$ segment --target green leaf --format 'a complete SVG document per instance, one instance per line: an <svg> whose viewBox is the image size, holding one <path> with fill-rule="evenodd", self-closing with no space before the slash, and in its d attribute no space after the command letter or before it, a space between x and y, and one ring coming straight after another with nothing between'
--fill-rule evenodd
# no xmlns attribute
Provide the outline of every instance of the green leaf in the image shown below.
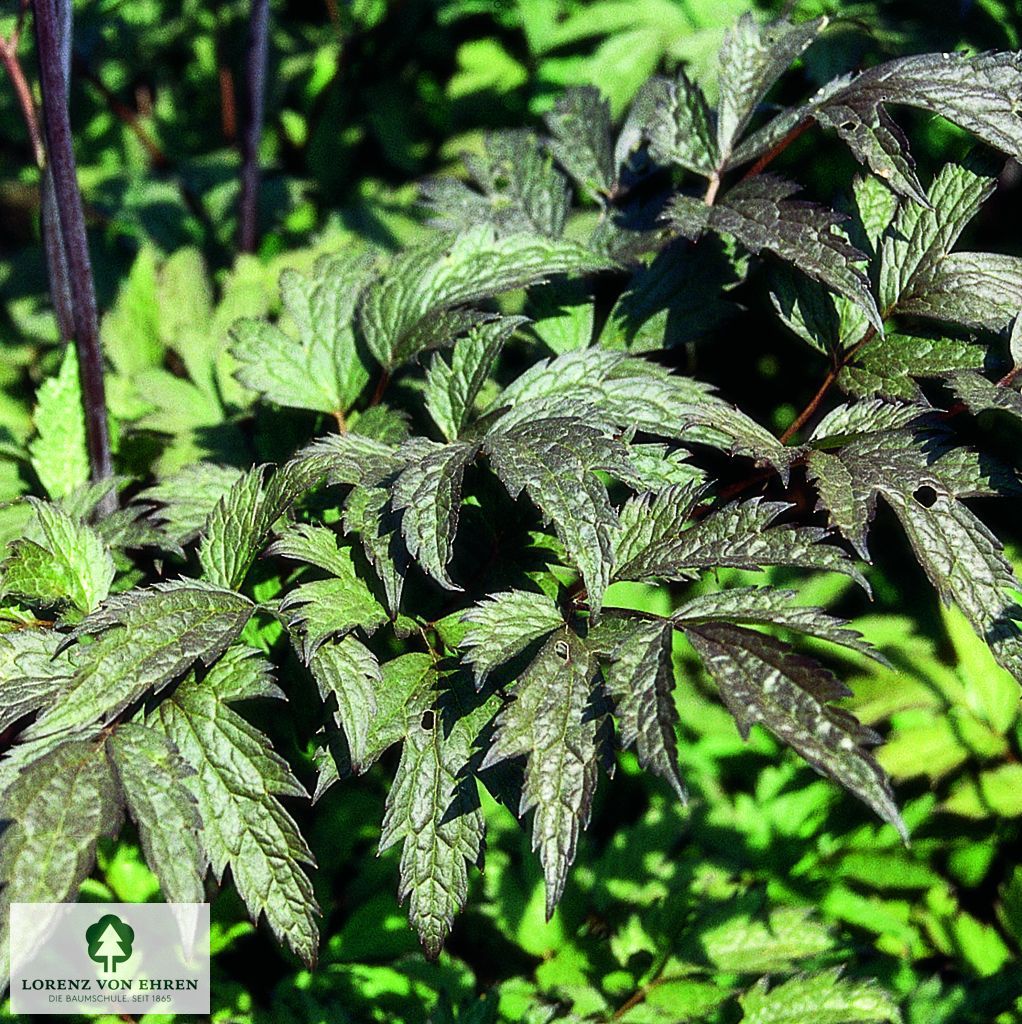
<svg viewBox="0 0 1022 1024"><path fill-rule="evenodd" d="M392 508L402 512L401 529L409 552L429 575L447 589L462 590L448 575L447 566L451 558L460 514L462 482L465 470L475 459L480 445L457 441L446 445L436 444L425 439L415 439L398 452L408 460L406 466L393 485Z"/></svg>
<svg viewBox="0 0 1022 1024"><path fill-rule="evenodd" d="M481 299L534 284L558 273L591 273L608 268L612 263L575 242L551 239L532 234L516 234L497 237L492 227L482 225L454 236L444 234L394 257L385 275L367 288L361 309L361 324L369 350L384 367L393 368L425 350L448 344L458 334L490 316L466 311L456 312L455 308Z"/></svg>
<svg viewBox="0 0 1022 1024"><path fill-rule="evenodd" d="M391 746L405 738L408 722L421 715L434 702L437 677L436 663L430 655L422 653L406 653L381 665L382 683L376 693L377 709L371 721L366 740L365 770L371 766Z"/></svg>
<svg viewBox="0 0 1022 1024"><path fill-rule="evenodd" d="M161 729L196 773L186 779L195 794L203 823L203 841L214 874L219 881L229 864L236 888L254 919L262 913L277 939L286 942L309 965L315 962L319 935L315 920L318 910L310 880L300 865L313 863L312 855L295 822L276 797L307 795L284 760L275 753L269 739L229 708L218 692L217 666L201 681L191 679L180 685L171 697L160 703L149 722Z"/></svg>
<svg viewBox="0 0 1022 1024"><path fill-rule="evenodd" d="M950 374L947 379L949 385L956 396L968 409L974 415L980 415L985 412L1000 411L1022 421L1022 395L1012 387L999 386L977 373L965 371Z"/></svg>
<svg viewBox="0 0 1022 1024"><path fill-rule="evenodd" d="M300 634L299 652L307 664L322 643L332 636L343 636L358 627L370 634L387 620L387 614L357 573L350 548L337 546L336 536L330 528L298 523L282 535L268 548L267 553L300 560L316 566L330 574L329 578L302 584L286 593L280 604L281 611L287 615L289 627Z"/></svg>
<svg viewBox="0 0 1022 1024"><path fill-rule="evenodd" d="M206 859L201 840L203 825L196 800L185 780L195 772L181 758L176 750L161 732L142 724L127 722L118 725L108 740L110 758L132 817L138 827L140 840L147 862L158 878L167 901L174 903L198 903L204 901L203 879L205 874Z"/></svg>
<svg viewBox="0 0 1022 1024"><path fill-rule="evenodd" d="M769 988L766 977L739 998L743 1013L740 1024L801 1024L809 1018L823 1024L900 1024L902 1018L897 1002L874 982L841 978L840 967L816 974L798 976Z"/></svg>
<svg viewBox="0 0 1022 1024"><path fill-rule="evenodd" d="M694 570L727 567L753 570L773 565L782 565L841 572L865 586L865 582L858 570L841 549L822 542L827 532L817 527L771 527L772 522L787 508L784 504L754 500L727 505L678 534L655 535L647 547L630 558L628 564L620 570L619 577L637 581L656 579L692 579Z"/></svg>
<svg viewBox="0 0 1022 1024"><path fill-rule="evenodd" d="M669 486L654 493L650 492L629 498L620 510L619 518L620 524L614 543L615 579L627 580L636 572L642 573L643 557L650 551L673 542L683 530L703 489L702 482L697 480Z"/></svg>
<svg viewBox="0 0 1022 1024"><path fill-rule="evenodd" d="M766 972L790 972L794 963L827 954L834 949L835 941L830 929L806 906L764 905L760 895L752 893L736 899L730 899L719 909L698 920L681 950L693 959L706 959L719 971L729 974L756 974Z"/></svg>
<svg viewBox="0 0 1022 1024"><path fill-rule="evenodd" d="M675 164L707 177L713 174L718 162L717 145L713 132L710 112L702 89L681 70L675 80L656 80L659 86L653 111L644 132L648 140L650 153L656 161L666 164Z"/></svg>
<svg viewBox="0 0 1022 1024"><path fill-rule="evenodd" d="M467 772L476 735L500 703L494 695L485 700L453 691L445 691L439 708L408 719L401 757L387 800L379 847L381 852L403 839L400 867L400 899L409 898L409 920L416 929L428 958L437 958L456 914L463 908L468 894L467 863L477 863L481 860L485 824L479 805L475 778Z"/></svg>
<svg viewBox="0 0 1022 1024"><path fill-rule="evenodd" d="M14 594L43 605L52 605L67 602L83 613L92 612L108 594L115 575L113 559L107 546L92 528L65 512L61 507L30 498L34 514L27 536L11 543L7 558L0 568L0 592Z"/></svg>
<svg viewBox="0 0 1022 1024"><path fill-rule="evenodd" d="M284 270L280 280L281 296L297 337L267 322L251 319L238 321L230 331L234 341L231 351L240 364L237 375L241 382L270 401L288 407L315 410L327 413L342 413L350 409L370 377L356 344L352 321L359 295L370 273L371 262L363 256L321 256L309 276L292 269Z"/></svg>
<svg viewBox="0 0 1022 1024"><path fill-rule="evenodd" d="M443 230L458 231L470 229L482 223L490 223L502 234L528 232L555 237L561 236L570 206L571 193L566 180L540 146L535 134L527 131L507 131L486 134L481 153L464 155L464 162L470 178L478 191L450 177L429 179L421 187L424 200L433 215L431 224Z"/></svg>
<svg viewBox="0 0 1022 1024"><path fill-rule="evenodd" d="M1019 629L1020 609L1012 595L1022 590L1022 586L995 535L967 508L943 490L934 490L933 494L920 497L892 488L884 490L884 497L898 516L920 564L944 601L958 606L978 634L986 640L999 664L1022 682L1022 633Z"/></svg>
<svg viewBox="0 0 1022 1024"><path fill-rule="evenodd" d="M8 823L0 833L0 969L0 985L9 977L9 906L14 903L58 903L74 900L80 885L92 870L98 838L117 835L122 819L121 801L103 745L84 741L67 742L22 768L3 795L2 818ZM41 940L49 922L44 914L35 918Z"/></svg>
<svg viewBox="0 0 1022 1024"><path fill-rule="evenodd" d="M483 445L494 469L514 499L524 490L555 530L585 582L591 610L597 615L611 574L614 532L618 522L603 482L594 474L598 468L627 477L632 473L625 447L582 420L552 417L524 423L488 436Z"/></svg>
<svg viewBox="0 0 1022 1024"><path fill-rule="evenodd" d="M273 473L268 483L264 482L264 466L246 472L216 504L205 525L198 554L204 580L227 589L240 587L254 560L267 540L274 525L315 482L327 473L327 459L322 456L316 459L312 452L293 460Z"/></svg>
<svg viewBox="0 0 1022 1024"><path fill-rule="evenodd" d="M514 590L493 594L464 614L463 620L471 624L463 638L461 647L468 650L464 662L471 668L480 687L493 670L518 655L532 643L546 637L555 630L564 626L564 619L556 604L544 594Z"/></svg>
<svg viewBox="0 0 1022 1024"><path fill-rule="evenodd" d="M857 396L881 396L919 402L925 397L913 378L933 378L958 369L981 368L987 360L987 347L955 338L897 334L889 331L883 338L875 338L856 355L854 365L846 366L839 375L838 382L845 391Z"/></svg>
<svg viewBox="0 0 1022 1024"><path fill-rule="evenodd" d="M238 469L209 462L200 462L185 466L141 492L136 500L140 503L156 502L156 506L150 517L159 524L175 543L182 545L192 540L199 534L217 503L224 498L242 475Z"/></svg>
<svg viewBox="0 0 1022 1024"><path fill-rule="evenodd" d="M29 443L28 448L32 465L48 495L57 500L90 480L90 470L76 351L74 345L67 345L58 374L46 380L38 389L33 419L37 434Z"/></svg>
<svg viewBox="0 0 1022 1024"><path fill-rule="evenodd" d="M851 694L828 669L773 638L738 626L709 623L699 626L687 626L684 631L718 685L725 703L736 721L743 738L747 738L751 726L759 722L801 754L817 771L835 780L870 806L882 819L893 825L907 842L907 831L896 806L888 779L866 748L879 742L880 737L843 709L834 707L832 701Z"/></svg>
<svg viewBox="0 0 1022 1024"><path fill-rule="evenodd" d="M618 719L623 747L634 746L641 766L664 779L683 802L688 797L678 769L676 728L678 717L673 694L675 683L672 655L672 632L670 624L631 619L612 650L604 668L604 679L608 691L615 704L615 714Z"/></svg>
<svg viewBox="0 0 1022 1024"><path fill-rule="evenodd" d="M52 698L69 684L73 668L66 652L57 653L64 636L55 630L27 628L0 634L0 732L5 731L20 719L49 703Z"/></svg>
<svg viewBox="0 0 1022 1024"><path fill-rule="evenodd" d="M399 608L410 557L401 537L399 515L391 508L389 491L383 487L354 486L345 502L343 521L345 532L359 535L365 554L382 585L387 606L392 615L396 615Z"/></svg>
<svg viewBox="0 0 1022 1024"><path fill-rule="evenodd" d="M926 54L897 59L864 71L825 98L812 113L825 125L835 127L859 159L868 161L873 171L903 195L919 199L902 133L883 110L883 104L909 105L941 116L1016 159L1022 157L1022 128L1015 103L1022 83L1022 60L1017 53L999 52L969 56L958 53Z"/></svg>
<svg viewBox="0 0 1022 1024"><path fill-rule="evenodd" d="M613 191L617 179L611 135L610 105L593 85L566 90L557 100L552 111L546 115L545 121L552 135L549 144L554 156L575 181L580 189L598 202Z"/></svg>
<svg viewBox="0 0 1022 1024"><path fill-rule="evenodd" d="M899 300L898 309L901 313L947 321L973 328L1000 332L1010 325L1022 307L1022 258L988 253L953 253L935 264L930 271L915 282L910 294L904 294Z"/></svg>
<svg viewBox="0 0 1022 1024"><path fill-rule="evenodd" d="M849 628L846 620L829 615L823 608L811 606L792 606L798 595L798 591L769 587L734 587L736 588L706 593L693 598L678 608L671 616L671 621L682 628L712 622L726 622L774 626L828 641L884 663L884 657L855 630Z"/></svg>
<svg viewBox="0 0 1022 1024"><path fill-rule="evenodd" d="M160 322L163 311L158 298L158 250L152 244L143 244L126 277L120 285L114 304L102 318L100 334L103 352L110 360L119 375L129 379L139 372L159 366L164 358L165 350L160 334Z"/></svg>
<svg viewBox="0 0 1022 1024"><path fill-rule="evenodd" d="M895 219L882 241L878 291L880 305L886 315L899 308L902 301L911 303L917 295L926 293L928 278L948 256L962 231L995 188L995 179L977 174L960 165L946 164L941 168L928 193L929 208L913 201L903 202Z"/></svg>
<svg viewBox="0 0 1022 1024"><path fill-rule="evenodd" d="M676 196L667 212L667 219L686 237L697 238L706 230L731 234L743 245L755 254L767 249L789 262L801 271L857 304L880 334L883 330L882 321L867 278L860 266L867 257L832 229L843 218L825 207L789 198L800 189L797 185L772 175L761 174L733 187L712 207L686 196Z"/></svg>
<svg viewBox="0 0 1022 1024"><path fill-rule="evenodd" d="M563 891L567 873L575 857L579 833L588 826L597 779L599 754L597 718L587 713L598 669L588 650L575 635L566 630L549 639L519 679L514 691L514 700L501 711L496 720L496 731L480 768L492 766L512 757L528 757L518 816L534 809L531 846L539 852L546 882L546 915L549 920Z"/></svg>
<svg viewBox="0 0 1022 1024"><path fill-rule="evenodd" d="M364 770L369 735L378 709L376 695L383 685L383 677L376 656L352 635L337 641L322 644L312 655L309 665L324 702L333 696L336 702L334 717L338 726L343 729L347 740L353 770L358 774Z"/></svg>
<svg viewBox="0 0 1022 1024"><path fill-rule="evenodd" d="M726 35L719 57L719 104L717 122L717 147L719 151L719 167L727 167L733 148L769 89L781 75L808 47L829 23L826 17L796 24L783 19L767 24L760 24L752 14L746 13Z"/></svg>
<svg viewBox="0 0 1022 1024"><path fill-rule="evenodd" d="M24 734L33 739L87 726L96 721L106 723L149 691L157 691L185 673L197 660L210 666L238 636L253 612L253 604L242 595L188 580L178 580L112 597L80 625L78 633L101 633L94 642L83 648L69 687Z"/></svg>
<svg viewBox="0 0 1022 1024"><path fill-rule="evenodd" d="M476 400L506 340L525 321L522 317L504 317L480 325L472 329L453 346L449 363L439 354L435 354L426 376L425 391L425 403L431 417L449 441L457 439L471 417Z"/></svg>

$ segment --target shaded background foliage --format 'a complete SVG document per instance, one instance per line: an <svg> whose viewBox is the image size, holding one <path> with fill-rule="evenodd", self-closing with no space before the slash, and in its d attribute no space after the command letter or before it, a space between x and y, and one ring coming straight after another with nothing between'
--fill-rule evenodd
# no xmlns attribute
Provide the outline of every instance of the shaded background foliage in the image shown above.
<svg viewBox="0 0 1022 1024"><path fill-rule="evenodd" d="M844 965L849 978L876 978L894 994L909 1024L1022 1021L1022 870L1017 866L1022 800L1022 730L1016 689L954 613L942 613L896 531L882 524L872 544L889 549L887 576L873 572L874 604L826 575L800 587L800 601L832 604L880 646L897 667L894 677L851 663L852 709L891 737L881 754L915 837L911 848L760 731L743 744L682 641L677 641L681 764L693 794L687 810L623 754L618 783L599 790L593 823L555 919L544 924L541 878L525 837L503 807L490 804L486 872L472 875L473 896L438 965L427 965L392 893L395 852L374 856L390 763L355 786L337 786L303 822L316 856L324 939L320 968L308 973L251 923L229 887L215 903L215 1020L450 1021L593 1019L734 1021L740 1012L732 996L761 975ZM77 2L71 109L101 307L105 341L115 354L145 332L172 337L175 305L200 311L214 331L274 307L279 269L362 238L389 247L415 238L425 217L410 181L453 170L459 151L477 149L485 130L536 124L565 85L597 83L619 116L648 74L682 66L709 84L722 33L748 3L654 0L274 3L257 258L234 260L246 4L159 0ZM0 428L17 444L32 436L36 387L57 368L58 354L39 243L36 171L12 92L0 89L0 386ZM806 4L798 15L836 14L841 22L806 58L783 88L799 95L844 71L909 51L1018 47L1022 13L1013 2ZM825 367L767 317L765 289L751 281L734 294L745 306L725 327L668 350L665 360L722 386L745 410L778 431L796 414L773 393L810 397ZM253 422L225 423L215 408L187 424L193 441L174 448L179 465L201 450L238 465L285 455L310 431L301 418L260 410ZM777 166L797 165L813 196L827 201L846 190L855 168L843 147L815 132L791 145ZM158 899L157 885L130 840L104 847L86 899ZM1007 168L999 191L969 230L969 247L1019 254L1017 168ZM936 118L905 114L922 178L971 146L962 133ZM256 719L308 775L307 724L256 709ZM670 594L629 585L607 600L666 612ZM23 464L5 459L0 474L5 501L36 485ZM1008 503L992 522L1010 543L1018 533ZM153 429L179 432L172 408L159 411ZM18 533L16 510L0 521L5 539ZM121 459L144 467L153 453L142 449ZM722 585L763 578L722 572Z"/></svg>

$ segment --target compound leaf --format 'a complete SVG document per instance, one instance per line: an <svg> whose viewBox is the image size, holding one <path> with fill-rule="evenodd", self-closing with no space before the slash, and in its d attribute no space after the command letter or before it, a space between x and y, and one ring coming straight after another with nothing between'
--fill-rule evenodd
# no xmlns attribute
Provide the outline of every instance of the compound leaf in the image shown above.
<svg viewBox="0 0 1022 1024"><path fill-rule="evenodd" d="M485 313L455 312L455 308L493 295L535 284L557 273L586 273L607 269L609 262L578 243L522 233L498 237L491 226L481 225L455 236L444 234L396 256L384 276L367 288L360 314L365 341L375 358L385 367L393 367L412 358L424 350L448 344L459 333L491 317Z"/></svg>

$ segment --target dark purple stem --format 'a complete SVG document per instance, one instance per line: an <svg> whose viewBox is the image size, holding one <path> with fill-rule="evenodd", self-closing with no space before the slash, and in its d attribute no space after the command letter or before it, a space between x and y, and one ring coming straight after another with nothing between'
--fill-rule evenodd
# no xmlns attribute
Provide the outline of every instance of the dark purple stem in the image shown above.
<svg viewBox="0 0 1022 1024"><path fill-rule="evenodd" d="M241 194L239 218L239 246L242 252L254 252L257 244L257 217L260 180L259 151L264 113L266 79L268 56L269 0L252 0L250 16L246 73L247 95L247 119L243 129L242 148Z"/></svg>
<svg viewBox="0 0 1022 1024"><path fill-rule="evenodd" d="M112 477L112 466L96 303L81 195L78 186L67 100L64 55L70 40L65 38L66 10L62 0L36 0L34 20L42 97L42 112L48 165L52 173L55 224L66 260L68 290L71 302L71 316L78 357L85 418L87 443L93 480L98 481ZM108 512L116 502L115 493L110 491L99 510ZM59 285L54 282L55 302Z"/></svg>

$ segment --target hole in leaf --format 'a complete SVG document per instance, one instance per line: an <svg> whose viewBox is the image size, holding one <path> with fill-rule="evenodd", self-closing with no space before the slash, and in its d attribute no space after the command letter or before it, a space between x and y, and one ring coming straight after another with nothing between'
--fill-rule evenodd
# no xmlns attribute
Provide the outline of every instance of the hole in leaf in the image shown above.
<svg viewBox="0 0 1022 1024"><path fill-rule="evenodd" d="M857 127L857 122L847 121L840 124L839 129L844 132L851 132L855 131Z"/></svg>
<svg viewBox="0 0 1022 1024"><path fill-rule="evenodd" d="M925 508L929 508L933 506L937 499L937 493L934 488L924 484L915 490L913 496L917 502Z"/></svg>
<svg viewBox="0 0 1022 1024"><path fill-rule="evenodd" d="M420 723L423 730L430 731L434 728L435 722L435 714L433 710L427 710L423 712Z"/></svg>

